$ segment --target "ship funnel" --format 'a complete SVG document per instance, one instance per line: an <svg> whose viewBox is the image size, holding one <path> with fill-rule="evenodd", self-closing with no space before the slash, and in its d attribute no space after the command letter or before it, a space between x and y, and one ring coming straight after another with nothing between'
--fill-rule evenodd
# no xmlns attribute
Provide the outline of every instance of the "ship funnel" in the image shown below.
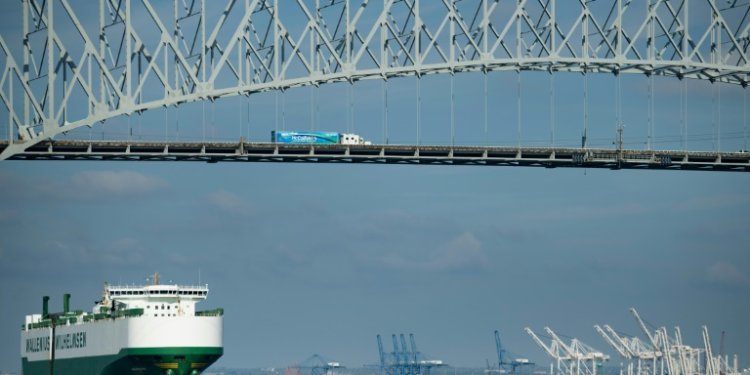
<svg viewBox="0 0 750 375"><path fill-rule="evenodd" d="M65 293L63 296L63 313L66 314L70 311L69 308L70 299L71 295L69 293Z"/></svg>
<svg viewBox="0 0 750 375"><path fill-rule="evenodd" d="M48 317L48 306L50 297L48 296L44 296L43 299L42 318L44 319Z"/></svg>

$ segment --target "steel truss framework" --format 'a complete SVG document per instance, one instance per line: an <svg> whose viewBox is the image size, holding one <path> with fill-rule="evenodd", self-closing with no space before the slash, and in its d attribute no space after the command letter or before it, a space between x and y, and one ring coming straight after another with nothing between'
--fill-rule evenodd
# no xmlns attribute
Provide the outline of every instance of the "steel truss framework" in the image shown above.
<svg viewBox="0 0 750 375"><path fill-rule="evenodd" d="M91 1L73 6L70 0L21 0L23 47L16 49L0 35L0 101L8 111L8 145L0 155L3 160L38 143L83 126L91 126L111 118L165 106L263 91L335 82L466 71L523 70L630 73L700 79L746 86L749 80L750 5L743 1L693 0L611 0L594 2L577 0L227 0L219 15L207 11L207 0L173 0L166 13L164 3L151 0L98 0L98 24L89 26Z"/></svg>

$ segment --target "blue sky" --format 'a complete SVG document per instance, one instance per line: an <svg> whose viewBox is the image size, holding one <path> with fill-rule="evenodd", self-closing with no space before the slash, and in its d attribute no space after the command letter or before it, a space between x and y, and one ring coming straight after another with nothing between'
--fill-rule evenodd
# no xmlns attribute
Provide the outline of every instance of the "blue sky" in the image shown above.
<svg viewBox="0 0 750 375"><path fill-rule="evenodd" d="M86 309L98 295L102 282L143 282L148 274L158 270L165 280L187 283L206 281L212 290L205 307L225 307L225 356L220 362L227 366L282 366L319 352L353 366L376 362L375 333L414 332L423 351L454 364L481 366L486 358L493 358L492 330L500 328L509 349L546 364L546 359L521 329L528 325L540 330L545 324L604 350L606 346L590 326L605 322L629 334L639 333L626 308L634 305L653 325L681 326L687 340L698 347L700 325L707 324L715 335L727 330L726 350L747 359L749 264L747 253L748 233L743 219L750 203L744 174L714 173L556 170L508 168L254 164L82 163L10 162L1 171L3 245L0 249L4 322L0 328L3 368L18 367L18 325L24 314L39 311L41 295L51 295L58 310L62 293L73 292L73 306Z"/></svg>
<svg viewBox="0 0 750 375"><path fill-rule="evenodd" d="M750 191L746 174L699 172L368 165L147 163L113 162L10 162L0 164L0 369L19 370L18 329L25 315L41 310L41 295L51 295L58 310L64 292L72 292L74 308L89 309L104 282L138 283L157 270L167 282L208 282L211 292L203 308L225 307L225 354L218 364L230 367L286 366L318 352L351 367L377 362L376 334L414 333L421 350L450 364L480 367L495 357L492 332L499 328L508 349L544 365L549 361L522 330L527 325L540 332L544 325L611 353L591 326L608 323L621 332L640 334L627 309L633 305L653 325L680 326L689 345L701 346L700 325L709 325L717 346L720 332L725 329L727 353L738 353L743 367L750 361L750 298L750 233L747 229ZM275 93L228 99L206 105L207 138L266 140L278 117L284 129L352 130L377 143L383 140L381 82L358 82L351 91L355 122L346 118L347 85L341 84L291 90L279 98L285 110L277 109ZM456 139L459 144L516 144L516 73L491 73L488 77L488 132L484 134L483 75L456 75ZM717 121L725 133L722 149L742 149L745 124L742 89L722 86L720 103L710 84L692 81L688 83L691 148L711 150ZM191 104L163 111L115 120L71 136L116 139L133 127L135 138L196 140L202 138L204 104ZM522 74L524 144L545 146L550 141L549 76L543 73ZM576 74L555 75L556 144L579 145L583 119L582 78ZM423 80L422 134L425 143L450 143L449 77L432 75ZM416 132L415 79L407 77L389 82L389 142L414 143ZM615 136L613 76L590 75L590 138L605 147ZM656 134L663 137L659 148L680 148L680 82L657 78ZM647 82L643 76L623 77L626 138L632 148L645 148Z"/></svg>

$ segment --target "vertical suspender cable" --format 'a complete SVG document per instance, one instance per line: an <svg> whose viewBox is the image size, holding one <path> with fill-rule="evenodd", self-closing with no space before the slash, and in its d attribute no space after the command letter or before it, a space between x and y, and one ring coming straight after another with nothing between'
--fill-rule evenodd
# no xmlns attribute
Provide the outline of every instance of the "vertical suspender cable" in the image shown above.
<svg viewBox="0 0 750 375"><path fill-rule="evenodd" d="M104 0L99 0L99 56L104 56L104 45L105 47L106 34L104 26ZM29 2L26 0L23 1L23 14L24 12L23 20L24 38L28 38L29 22L28 18L29 6ZM99 103L105 104L104 73L100 67L99 72ZM28 100L24 98L24 118L26 123L29 124L28 105ZM28 51L24 45L24 66L28 65ZM93 140L93 125L89 129L89 140ZM28 82L28 72L24 72L24 81ZM166 65L166 52L164 55L165 67ZM139 124L139 134L140 132L140 123ZM140 116L137 120L140 122ZM7 142L13 142L12 139ZM166 84L164 89L166 91Z"/></svg>
<svg viewBox="0 0 750 375"><path fill-rule="evenodd" d="M551 147L555 147L555 119L556 115L555 98L555 80L554 75L552 71L550 71L550 131L551 131L550 135Z"/></svg>
<svg viewBox="0 0 750 375"><path fill-rule="evenodd" d="M179 46L178 37L180 31L178 5L177 1L173 1L173 24L172 22L173 29L172 33L174 46ZM165 142L168 142L168 118L169 106L164 106L165 116ZM177 51L175 51L174 78L174 87L178 88L178 70L177 57L176 55ZM168 49L165 42L165 71L168 70L168 59L167 61ZM205 51L205 37L202 40L201 50ZM205 82L205 74L203 74L202 81ZM201 60L201 65L204 65L205 60ZM139 59L139 76L140 74L140 57ZM165 86L169 86L166 83Z"/></svg>
<svg viewBox="0 0 750 375"><path fill-rule="evenodd" d="M387 78L384 78L383 83L383 119L384 143L387 144L389 143L388 126L388 82Z"/></svg>
<svg viewBox="0 0 750 375"><path fill-rule="evenodd" d="M354 101L354 95L353 82L349 80L348 93L348 100L349 104L347 110L347 120L348 124L349 132L353 133L355 132L354 115L354 108L355 110Z"/></svg>
<svg viewBox="0 0 750 375"><path fill-rule="evenodd" d="M623 134L624 128L622 115L622 89L621 76L620 72L615 72L616 76L615 91L615 103L616 131L617 136L616 141L619 157L620 158L622 157L622 153L624 141Z"/></svg>
<svg viewBox="0 0 750 375"><path fill-rule="evenodd" d="M621 100L621 76L619 72L615 72L615 115L616 119L615 120L616 134L619 134L622 123Z"/></svg>
<svg viewBox="0 0 750 375"><path fill-rule="evenodd" d="M318 66L318 55L315 50L317 42L317 34L314 27L311 26L309 30L311 34L310 38L310 52L312 68L313 72L317 72ZM316 94L315 89L315 85L310 85L310 129L315 131L315 98ZM320 5L319 0L315 0L315 26L320 26Z"/></svg>
<svg viewBox="0 0 750 375"><path fill-rule="evenodd" d="M520 154L521 145L522 107L521 98L522 94L521 89L521 67L520 64L517 68L517 122L517 141ZM520 9L522 5L522 1L518 0L516 6L515 22L516 36L516 58L520 60L522 59L521 33L521 16Z"/></svg>
<svg viewBox="0 0 750 375"><path fill-rule="evenodd" d="M167 108L164 108L165 117L164 126L165 131L164 136L165 137L164 139L166 143L168 140L168 119L169 107L165 107Z"/></svg>
<svg viewBox="0 0 750 375"><path fill-rule="evenodd" d="M206 59L206 47L207 49L206 37L205 0L201 0L200 8L201 15L200 19L201 35L202 40L201 53L201 70L202 80L205 85L206 82L206 70L207 66ZM175 39L175 45L177 45L177 41ZM177 6L175 3L175 9Z"/></svg>
<svg viewBox="0 0 750 375"><path fill-rule="evenodd" d="M684 107L684 111L683 118L684 116L685 145L685 150L687 151L689 147L689 128L688 126L689 122L689 118L688 114L689 110L688 95L687 80L683 80Z"/></svg>
<svg viewBox="0 0 750 375"><path fill-rule="evenodd" d="M242 40L242 36L238 36L237 40L237 50L238 80L238 86L241 87L246 85L246 78L243 69L243 60L242 55L243 51ZM239 105L237 106L239 111L238 112L239 115L238 120L238 136L241 142L244 131L243 117L242 100L242 92L240 92L237 99Z"/></svg>
<svg viewBox="0 0 750 375"><path fill-rule="evenodd" d="M180 121L179 114L179 105L175 105L175 120L176 132L175 139L178 140L179 140L180 134L179 119Z"/></svg>
<svg viewBox="0 0 750 375"><path fill-rule="evenodd" d="M455 107L454 98L454 74L455 73L451 72L450 77L450 109L451 143L452 148L455 144L455 110L454 105Z"/></svg>
<svg viewBox="0 0 750 375"><path fill-rule="evenodd" d="M346 133L352 133L352 85L350 81L348 86L346 88Z"/></svg>
<svg viewBox="0 0 750 375"><path fill-rule="evenodd" d="M348 111L349 119L352 134L355 132L354 105L354 95L355 95L353 87L354 82L351 77L352 61L352 43L350 5L350 0L344 0L344 9L346 17L345 20L346 26L344 30L345 44L345 48L347 68L349 72L349 77L348 81L349 85L349 107Z"/></svg>
<svg viewBox="0 0 750 375"><path fill-rule="evenodd" d="M685 88L685 83L685 78L681 78L680 87L680 121L681 143L684 152L687 150L687 136L686 134L687 130L685 114L686 114Z"/></svg>
<svg viewBox="0 0 750 375"><path fill-rule="evenodd" d="M250 124L251 126L250 114L251 108L250 108L252 104L250 101L251 95L248 94L247 97L247 139L250 140Z"/></svg>
<svg viewBox="0 0 750 375"><path fill-rule="evenodd" d="M488 134L488 77L488 73L486 69L484 71L484 143L487 147L489 145Z"/></svg>
<svg viewBox="0 0 750 375"><path fill-rule="evenodd" d="M356 92L354 89L353 82L350 84L352 92L351 111L351 117L352 129L353 133L356 133L356 120L355 116L356 106Z"/></svg>
<svg viewBox="0 0 750 375"><path fill-rule="evenodd" d="M421 54L422 50L421 49L421 21L419 9L420 4L419 0L414 0L414 6L413 10L415 19L414 23L415 41L415 49L418 68L416 76L417 78L417 144L421 146L421 104L422 106L421 97L421 67L422 63Z"/></svg>
<svg viewBox="0 0 750 375"><path fill-rule="evenodd" d="M8 85L8 89L9 101L11 104L11 106L8 111L8 143L11 144L13 143L13 105L12 105L14 99L13 96L13 90L14 82L11 80Z"/></svg>
<svg viewBox="0 0 750 375"><path fill-rule="evenodd" d="M23 36L24 40L23 45L23 66L29 66L30 61L30 46L28 40L30 27L29 22L30 4L28 0L22 0L23 16ZM30 107L30 102L27 95L23 95L23 124L31 124ZM102 9L100 11L100 33L103 33L104 27L103 28L104 20L103 2L99 2ZM18 78L25 82L29 82L29 69L24 69L23 75ZM13 144L13 130L12 121L9 121L9 144ZM104 97L103 80L100 80L100 104L105 102ZM100 42L100 52L103 47L103 36ZM89 135L91 139L92 127L89 127Z"/></svg>
<svg viewBox="0 0 750 375"><path fill-rule="evenodd" d="M712 142L713 140L712 149L713 147L716 151L716 84L712 82Z"/></svg>
<svg viewBox="0 0 750 375"><path fill-rule="evenodd" d="M652 115L653 85L653 75L650 75L647 77L648 81L648 91L647 114L647 150L651 150L652 146L653 119Z"/></svg>
<svg viewBox="0 0 750 375"><path fill-rule="evenodd" d="M718 129L717 140L717 151L720 152L721 150L721 125L722 121L721 114L721 100L722 88L721 83L717 83L717 125Z"/></svg>
<svg viewBox="0 0 750 375"><path fill-rule="evenodd" d="M588 117L588 77L586 71L584 67L584 73L583 102L584 106L583 123L584 126L582 138L582 148L587 148L587 139Z"/></svg>
<svg viewBox="0 0 750 375"><path fill-rule="evenodd" d="M747 88L743 86L743 149L746 153L748 151L747 142Z"/></svg>
<svg viewBox="0 0 750 375"><path fill-rule="evenodd" d="M652 120L651 129L651 142L655 142L656 138L655 136L656 128L656 123L657 125L655 114L655 84L656 84L654 76L652 72L650 79L650 101L651 105L650 110L650 115Z"/></svg>
<svg viewBox="0 0 750 375"><path fill-rule="evenodd" d="M521 145L521 141L522 107L521 98L522 94L521 89L522 91L521 78L521 73L520 68L517 72L517 140L519 150Z"/></svg>
<svg viewBox="0 0 750 375"><path fill-rule="evenodd" d="M421 145L421 78L419 74L417 74L417 103L416 114L417 122L416 120L417 132L417 145Z"/></svg>
<svg viewBox="0 0 750 375"><path fill-rule="evenodd" d="M273 61L274 79L277 83L275 93L275 105L276 109L275 124L275 129L278 133L279 127L279 88L278 83L280 80L280 69L281 59L280 55L281 51L280 40L281 35L279 28L280 28L279 15L278 0L273 0L273 24L274 24Z"/></svg>
<svg viewBox="0 0 750 375"><path fill-rule="evenodd" d="M275 131L277 131L278 133L279 127L279 91L275 89Z"/></svg>
<svg viewBox="0 0 750 375"><path fill-rule="evenodd" d="M238 104L239 116L238 120L239 124L239 128L238 137L242 138L244 134L245 123L244 122L244 112L245 112L242 107L243 102L242 95L239 95L237 99L239 103Z"/></svg>

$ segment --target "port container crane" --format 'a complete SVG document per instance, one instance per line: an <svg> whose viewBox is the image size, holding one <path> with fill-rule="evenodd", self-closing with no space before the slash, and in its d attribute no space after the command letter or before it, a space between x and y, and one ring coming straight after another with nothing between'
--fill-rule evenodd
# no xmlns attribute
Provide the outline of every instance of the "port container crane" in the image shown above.
<svg viewBox="0 0 750 375"><path fill-rule="evenodd" d="M655 359L661 356L661 352L658 352L647 343L645 343L637 337L631 337L623 336L615 331L611 326L605 324L604 326L595 325L594 328L618 353L627 363L627 373L635 375L657 375Z"/></svg>
<svg viewBox="0 0 750 375"><path fill-rule="evenodd" d="M597 375L598 369L603 363L609 359L609 356L587 345L575 338L571 339L570 344L566 344L550 327L544 327L545 331L552 340L550 345L546 345L531 329L527 327L526 331L532 338L539 345L557 362L557 374L562 375Z"/></svg>
<svg viewBox="0 0 750 375"><path fill-rule="evenodd" d="M381 336L377 335L378 348L380 357L380 364L381 374L388 375L429 375L431 368L436 367L445 366L442 360L430 359L425 358L417 349L413 333L408 336L411 344L411 349L407 345L406 336L403 334L397 335L392 333L392 338L393 352L386 352L382 342Z"/></svg>
<svg viewBox="0 0 750 375"><path fill-rule="evenodd" d="M633 353L625 342L617 335L612 336L598 325L594 325L594 328L607 343L617 351L621 358L627 361L627 369L626 371L627 375L633 375L633 369L634 365L632 360L633 358Z"/></svg>
<svg viewBox="0 0 750 375"><path fill-rule="evenodd" d="M702 328L702 334L704 343L706 363L706 375L718 375L718 372L716 368L715 358L713 356L711 344L708 330L707 326L703 325Z"/></svg>
<svg viewBox="0 0 750 375"><path fill-rule="evenodd" d="M645 323L641 318L636 309L631 307L630 310L640 327L649 340L653 348L660 348L659 339L658 341L659 336L658 331L652 334L648 328Z"/></svg>
<svg viewBox="0 0 750 375"><path fill-rule="evenodd" d="M337 361L327 359L318 354L315 354L296 365L290 366L287 372L290 374L299 374L322 375L331 375L335 369L343 368L343 366Z"/></svg>
<svg viewBox="0 0 750 375"><path fill-rule="evenodd" d="M506 351L503 347L501 341L500 335L498 330L494 331L495 338L496 348L498 359L498 369L503 369L508 370L509 368L511 374L516 374L518 369L524 366L531 366L535 365L526 358L516 358L509 361L506 355Z"/></svg>

